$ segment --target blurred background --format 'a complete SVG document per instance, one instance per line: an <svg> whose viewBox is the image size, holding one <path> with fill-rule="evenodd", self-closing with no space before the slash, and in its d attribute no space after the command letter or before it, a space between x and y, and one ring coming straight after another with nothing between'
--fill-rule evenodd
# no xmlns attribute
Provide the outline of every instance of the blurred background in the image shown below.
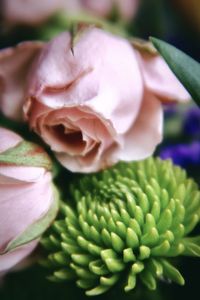
<svg viewBox="0 0 200 300"><path fill-rule="evenodd" d="M174 45L200 62L200 0L91 0L0 0L0 48L12 46L24 40L42 40L46 41L64 30L71 30L74 23L94 23L113 32L129 37L137 37L146 39L150 36L158 37ZM189 106L173 105L165 106L165 134L164 141L158 148L156 154L165 159L170 157L177 164L185 168L190 175L200 184L200 111L192 101ZM31 268L10 274L0 284L0 300L31 300L54 299L61 300L68 299L89 299L72 284L52 284L45 279L46 271L36 264ZM177 264L186 281L185 287L181 287L169 283L160 283L160 288L153 293L139 287L136 291L127 295L116 289L102 296L96 297L98 299L107 299L164 300L171 300L180 299L185 300L189 298L198 299L200 268L200 259L182 258ZM200 228L197 228L198 233Z"/></svg>
<svg viewBox="0 0 200 300"><path fill-rule="evenodd" d="M46 40L61 31L68 29L73 18L71 17L76 15L80 17L82 13L95 17L108 20L115 26L121 26L129 34L148 39L150 35L163 39L183 50L199 61L200 57L200 0L102 0L45 0L41 1L37 0L0 0L0 15L1 19L0 36L0 48L7 47L23 40L42 39ZM120 6L120 2L125 4Z"/></svg>

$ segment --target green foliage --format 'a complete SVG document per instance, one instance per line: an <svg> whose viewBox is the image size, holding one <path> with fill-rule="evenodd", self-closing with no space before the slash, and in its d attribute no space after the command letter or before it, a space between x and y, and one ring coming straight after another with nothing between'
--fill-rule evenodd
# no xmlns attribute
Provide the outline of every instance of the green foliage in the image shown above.
<svg viewBox="0 0 200 300"><path fill-rule="evenodd" d="M42 244L49 252L48 258L43 260L42 264L53 269L53 273L48 279L55 281L75 280L78 286L86 290L86 295L93 296L106 292L118 282L121 281L126 292L133 290L136 286L138 279L151 290L155 290L157 286L157 279L166 279L183 285L185 280L173 264L174 258L180 255L191 256L200 256L200 237L195 238L187 236L200 220L200 193L196 184L193 180L187 178L185 171L175 166L169 161L151 158L146 160L127 164L121 163L110 169L94 175L84 176L77 185L71 185L70 203L62 203L60 219L54 222L50 232L42 240Z"/></svg>
<svg viewBox="0 0 200 300"><path fill-rule="evenodd" d="M0 299L3 300L56 300L67 300L65 299L74 300L87 300L89 297L85 296L82 290L77 288L74 283L70 282L61 282L54 284L45 279L46 270L38 266L34 266L25 270L11 273L5 277L1 283L0 288ZM108 300L112 299L125 300L167 300L170 298L165 298L165 293L163 296L160 290L153 291L149 293L149 290L140 289L134 290L134 293L125 294L118 289L113 289L108 293L101 296L97 297L98 300Z"/></svg>
<svg viewBox="0 0 200 300"><path fill-rule="evenodd" d="M192 58L181 51L165 42L155 38L150 38L150 39L158 51L163 57L164 58L171 69L177 77L185 87L191 95L193 99L199 107L200 105L200 64L193 59Z"/></svg>

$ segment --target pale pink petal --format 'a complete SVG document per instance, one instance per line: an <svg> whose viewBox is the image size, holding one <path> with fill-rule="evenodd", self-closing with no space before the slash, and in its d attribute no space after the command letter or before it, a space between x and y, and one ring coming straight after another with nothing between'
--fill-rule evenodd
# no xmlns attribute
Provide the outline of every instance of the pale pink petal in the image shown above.
<svg viewBox="0 0 200 300"><path fill-rule="evenodd" d="M162 107L160 103L151 93L145 92L143 103L137 119L130 130L122 137L122 147L114 152L113 161L120 160L128 161L144 159L152 155L157 145L161 142L162 138L163 126L163 111Z"/></svg>
<svg viewBox="0 0 200 300"><path fill-rule="evenodd" d="M157 55L153 55L145 53L141 53L137 56L141 63L141 66L145 82L146 87L153 93L162 101L179 101L183 102L187 101L191 98L187 91L169 68L167 64L161 56Z"/></svg>
<svg viewBox="0 0 200 300"><path fill-rule="evenodd" d="M2 184L1 187L0 209L1 213L0 224L0 245L1 251L6 246L8 242L24 231L27 227L40 218L47 212L53 200L53 196L52 187L50 183L51 177L50 173L46 173L41 180L35 183L27 183L15 185L9 184L6 185Z"/></svg>
<svg viewBox="0 0 200 300"><path fill-rule="evenodd" d="M22 141L22 138L18 135L15 133L5 128L1 127L0 128L0 138L1 136L0 145L0 153L1 153L9 149L14 147Z"/></svg>
<svg viewBox="0 0 200 300"><path fill-rule="evenodd" d="M9 270L9 269L13 267L30 254L36 247L39 241L37 240L35 240L25 245L15 249L15 250L2 255L0 255L0 274L5 272Z"/></svg>
<svg viewBox="0 0 200 300"><path fill-rule="evenodd" d="M88 156L81 157L79 156L74 157L69 155L66 153L62 153L56 154L56 156L58 160L61 164L72 172L88 173L95 172L96 172L103 168L104 164L104 161L102 156L100 160L100 155L97 155L97 150L95 147L95 152Z"/></svg>
<svg viewBox="0 0 200 300"><path fill-rule="evenodd" d="M116 5L118 5L119 12L121 16L123 19L128 21L132 19L136 13L138 9L139 4L139 0L114 0L115 3L116 1Z"/></svg>
<svg viewBox="0 0 200 300"><path fill-rule="evenodd" d="M93 13L98 16L105 17L111 14L113 7L113 0L83 0L81 1L83 6L83 7L85 10L90 12Z"/></svg>
<svg viewBox="0 0 200 300"><path fill-rule="evenodd" d="M24 100L24 95L26 87L26 81L27 75L29 71L30 66L34 59L41 49L44 43L36 42L24 42L13 48L9 48L0 51L0 109L6 116L15 120L22 120L22 107Z"/></svg>
<svg viewBox="0 0 200 300"><path fill-rule="evenodd" d="M42 178L46 172L44 168L34 167L18 166L6 165L0 165L0 184L7 184L14 183L18 184L21 182L20 181L24 183L27 182L27 183L32 182L36 182Z"/></svg>
<svg viewBox="0 0 200 300"><path fill-rule="evenodd" d="M71 38L69 32L64 32L45 45L43 49L37 59L36 62L32 68L32 73L30 77L29 91L29 95L33 96L40 99L41 93L46 91L47 94L49 89L56 97L56 91L58 88L65 89L73 82L75 78L79 75L80 69L76 64L75 59L71 50ZM52 99L52 104L56 106L57 101ZM42 101L40 101L44 104L48 104ZM59 102L57 106L61 105ZM51 76L48 75L51 74Z"/></svg>
<svg viewBox="0 0 200 300"><path fill-rule="evenodd" d="M62 9L64 0L44 0L40 1L36 0L3 0L4 2L4 9L3 11L4 19L8 22L12 24L18 23L23 24L29 24L34 25L46 21L50 16L54 14L58 11Z"/></svg>
<svg viewBox="0 0 200 300"><path fill-rule="evenodd" d="M63 8L64 12L65 12L70 15L71 14L77 14L83 11L83 7L82 2L83 1L85 0L63 0L64 4L63 3Z"/></svg>

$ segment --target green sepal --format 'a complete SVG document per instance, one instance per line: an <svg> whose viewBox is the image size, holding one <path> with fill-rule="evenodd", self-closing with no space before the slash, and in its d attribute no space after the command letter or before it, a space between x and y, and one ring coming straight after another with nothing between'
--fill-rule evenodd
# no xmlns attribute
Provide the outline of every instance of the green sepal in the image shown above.
<svg viewBox="0 0 200 300"><path fill-rule="evenodd" d="M33 143L27 141L23 141L19 143L14 147L9 149L0 154L0 163L2 164L18 166L42 167L48 170L52 170L52 163L50 158L47 153L43 150L43 148Z"/></svg>

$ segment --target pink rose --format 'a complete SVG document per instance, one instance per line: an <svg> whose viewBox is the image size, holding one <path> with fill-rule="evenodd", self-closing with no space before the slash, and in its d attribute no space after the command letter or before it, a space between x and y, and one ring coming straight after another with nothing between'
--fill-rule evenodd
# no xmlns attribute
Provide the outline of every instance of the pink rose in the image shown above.
<svg viewBox="0 0 200 300"><path fill-rule="evenodd" d="M36 42L24 42L15 47L6 49L0 52L0 111L8 117L18 121L22 119L22 107L24 98L23 96L25 92L25 87L24 83L26 79L27 73L34 58L38 53L42 47L44 43Z"/></svg>
<svg viewBox="0 0 200 300"><path fill-rule="evenodd" d="M96 0L82 0L82 4L85 9L99 16L103 17L107 17L111 15L114 9L118 12L117 13L121 16L121 18L128 21L132 19L136 12L138 8L139 0L100 0L102 1Z"/></svg>
<svg viewBox="0 0 200 300"><path fill-rule="evenodd" d="M15 265L19 263L33 251L37 245L41 234L47 227L55 215L57 209L55 199L55 194L52 188L50 172L43 167L38 167L26 166L22 161L22 165L17 165L20 159L25 159L27 155L17 155L18 147L27 146L32 147L30 143L24 142L20 136L4 128L0 127L0 196L0 274L6 272ZM36 155L29 150L28 154L31 159L41 155L45 155L38 147L33 149L37 149ZM43 220L43 228L40 226L39 232L36 226L34 226ZM16 164L10 161L15 154Z"/></svg>
<svg viewBox="0 0 200 300"><path fill-rule="evenodd" d="M58 12L63 12L64 10L67 14L71 14L83 12L83 11L91 13L101 17L109 17L112 13L115 8L121 18L127 21L131 20L135 14L138 8L138 4L139 0L44 0L40 1L36 0L2 0L2 13L4 21L8 24L14 25L19 24L32 25L34 26L47 21L50 17Z"/></svg>
<svg viewBox="0 0 200 300"><path fill-rule="evenodd" d="M40 1L36 0L1 0L3 1L2 6L3 17L6 22L12 24L23 24L36 25L45 21L54 14L62 9L64 0L44 0Z"/></svg>
<svg viewBox="0 0 200 300"><path fill-rule="evenodd" d="M24 81L26 92L24 96L24 112L31 128L39 134L55 153L62 165L74 172L94 172L111 165L121 160L128 161L144 159L152 154L156 146L162 140L163 109L160 101L185 100L189 98L188 94L169 69L165 62L160 56L143 51L138 51L125 39L115 36L100 29L93 28L86 30L76 39L72 49L72 41L69 33L63 33L45 45L33 61L32 66L27 75L28 82Z"/></svg>

